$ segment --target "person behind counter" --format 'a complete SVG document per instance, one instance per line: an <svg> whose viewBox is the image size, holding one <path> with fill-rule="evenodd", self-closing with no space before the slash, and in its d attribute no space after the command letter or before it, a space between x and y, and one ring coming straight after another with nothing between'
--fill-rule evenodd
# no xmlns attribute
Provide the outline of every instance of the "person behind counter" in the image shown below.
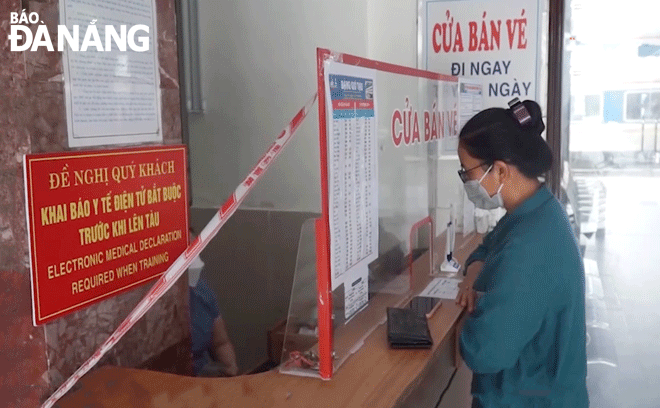
<svg viewBox="0 0 660 408"><path fill-rule="evenodd" d="M472 384L473 408L506 407L560 407L585 408L589 406L586 384L586 336L583 265L580 251L566 214L561 205L539 178L552 167L552 151L540 135L545 128L538 103L527 100L521 103L515 98L510 109L492 108L482 111L469 120L460 132L458 153L462 169L458 171L469 199L479 208L488 209L503 207L508 211L467 260L467 276L459 286L456 302L467 308L468 312L460 327L459 348L464 361L474 374Z"/></svg>
<svg viewBox="0 0 660 408"><path fill-rule="evenodd" d="M192 342L193 372L195 376L234 376L238 374L238 367L234 348L228 335L225 323L220 313L215 295L201 275L205 264L198 255L191 263L188 270L191 330ZM194 233L191 229L191 236L194 237Z"/></svg>

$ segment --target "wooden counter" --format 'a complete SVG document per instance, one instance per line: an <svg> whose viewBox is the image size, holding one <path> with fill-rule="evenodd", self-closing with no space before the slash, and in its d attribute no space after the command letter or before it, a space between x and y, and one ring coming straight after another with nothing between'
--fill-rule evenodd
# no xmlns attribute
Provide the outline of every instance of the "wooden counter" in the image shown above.
<svg viewBox="0 0 660 408"><path fill-rule="evenodd" d="M343 363L330 381L280 374L275 371L231 378L195 378L150 371L117 367L105 367L97 370L80 380L78 389L62 398L57 405L62 408L97 407L268 407L342 407L372 407L376 408L397 407L435 407L456 371L455 360L455 325L463 311L453 300L443 300L440 308L428 322L435 345L430 350L393 350L388 347L386 336L386 325L380 325L366 339L363 346ZM422 290L431 279L428 275L429 252L414 261L414 294ZM461 264L481 240L481 236L473 235L464 240L457 234L455 256ZM469 394L466 400L450 405L443 403L440 407L469 408ZM444 249L444 237L440 235L434 248ZM458 384L459 390L466 390L465 384ZM457 375L464 383L466 376Z"/></svg>

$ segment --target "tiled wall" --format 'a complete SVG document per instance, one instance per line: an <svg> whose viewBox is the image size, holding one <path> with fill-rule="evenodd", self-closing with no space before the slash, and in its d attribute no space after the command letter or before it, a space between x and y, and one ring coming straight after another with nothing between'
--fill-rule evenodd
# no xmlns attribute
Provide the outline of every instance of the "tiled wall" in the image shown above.
<svg viewBox="0 0 660 408"><path fill-rule="evenodd" d="M0 5L0 142L0 402L9 406L36 407L86 360L103 340L112 333L148 289L148 285L89 307L46 325L34 328L31 321L31 310L28 245L26 227L22 160L23 154L68 150L61 54L57 52L10 52L8 43L9 13L27 8L26 12L37 12L54 37L59 19L59 5L57 0L1 0ZM172 346L184 342L189 336L187 286L182 280L166 294L106 356L100 364L115 364L125 366L138 366ZM156 0L161 84L163 132L165 144L181 143L181 130L174 0Z"/></svg>

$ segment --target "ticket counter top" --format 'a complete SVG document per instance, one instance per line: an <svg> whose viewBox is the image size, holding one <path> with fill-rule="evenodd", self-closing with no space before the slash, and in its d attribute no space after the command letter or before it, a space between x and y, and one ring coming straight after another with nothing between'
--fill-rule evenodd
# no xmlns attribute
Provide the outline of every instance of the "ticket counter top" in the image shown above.
<svg viewBox="0 0 660 408"><path fill-rule="evenodd" d="M457 371L456 340L456 325L464 310L452 300L443 300L441 306L429 320L429 326L434 342L432 349L412 350L390 349L387 343L386 325L380 325L366 339L361 347L343 363L329 381L282 374L275 371L229 378L205 378L189 377L144 370L118 367L103 367L89 374L80 380L78 389L63 397L56 405L62 408L97 407L296 407L435 407L442 397L440 407L449 406L460 408L469 407L469 400L449 403L442 396ZM413 263L413 293L418 294L431 280L428 271L429 255L428 251ZM464 239L457 234L455 257L462 264L481 240L481 235L472 235ZM464 398L469 398L468 377L455 376L458 383ZM444 248L444 236L439 236L435 248Z"/></svg>

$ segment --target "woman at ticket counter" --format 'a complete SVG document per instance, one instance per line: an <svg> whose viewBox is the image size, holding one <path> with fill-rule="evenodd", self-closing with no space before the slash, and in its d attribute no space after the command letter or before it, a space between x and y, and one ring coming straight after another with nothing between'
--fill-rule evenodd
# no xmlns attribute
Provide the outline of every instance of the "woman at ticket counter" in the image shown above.
<svg viewBox="0 0 660 408"><path fill-rule="evenodd" d="M583 269L580 251L563 208L539 178L552 167L552 153L541 136L544 126L539 105L533 101L515 102L511 109L493 108L482 111L468 121L460 133L458 152L462 168L458 171L469 198L480 208L489 209L504 207L507 213L466 261L467 275L460 287L457 303L467 307L468 313L460 328L459 346L464 361L474 374L472 383L473 407L567 407L578 408L589 407L586 383L586 336Z"/></svg>

